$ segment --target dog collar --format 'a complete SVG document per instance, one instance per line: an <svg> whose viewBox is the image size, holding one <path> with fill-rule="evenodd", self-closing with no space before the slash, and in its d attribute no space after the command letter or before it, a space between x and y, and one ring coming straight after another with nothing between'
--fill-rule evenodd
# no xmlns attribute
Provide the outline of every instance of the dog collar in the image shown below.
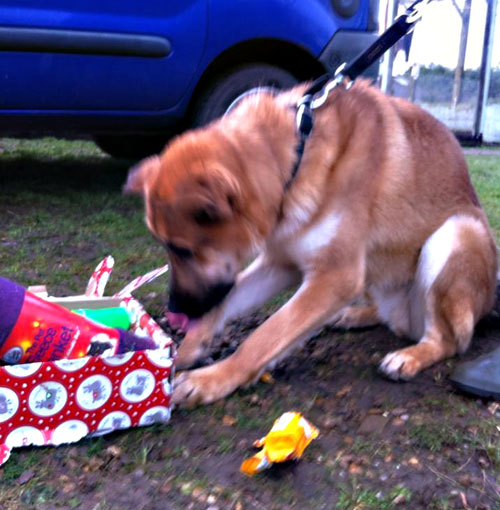
<svg viewBox="0 0 500 510"><path fill-rule="evenodd" d="M313 111L311 107L312 100L312 96L304 95L297 105L296 118L296 125L299 141L296 150L296 159L290 178L285 184L284 189L288 190L295 178L299 168L305 148L305 144L311 133L313 128L313 122L314 118Z"/></svg>
<svg viewBox="0 0 500 510"><path fill-rule="evenodd" d="M341 73L343 66L337 69L333 81L330 75L324 75L314 81L297 103L296 110L296 127L299 141L296 150L296 160L290 178L285 184L284 189L288 190L297 175L302 159L307 141L311 134L314 124L314 109L323 105L332 89L344 82L345 76ZM348 87L353 84L350 80Z"/></svg>

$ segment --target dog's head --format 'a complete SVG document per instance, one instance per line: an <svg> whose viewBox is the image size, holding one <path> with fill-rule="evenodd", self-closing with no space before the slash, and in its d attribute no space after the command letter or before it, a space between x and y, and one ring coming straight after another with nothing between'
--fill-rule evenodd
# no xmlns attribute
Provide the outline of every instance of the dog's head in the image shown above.
<svg viewBox="0 0 500 510"><path fill-rule="evenodd" d="M246 218L248 211L243 207L244 192L241 180L245 170L235 149L223 135L208 129L201 129L183 135L173 140L161 155L148 158L131 170L124 192L138 193L144 196L147 224L153 235L167 250L171 272L169 303L169 312L186 315L190 318L200 317L221 302L233 286L237 272L250 254L255 243L255 236Z"/></svg>

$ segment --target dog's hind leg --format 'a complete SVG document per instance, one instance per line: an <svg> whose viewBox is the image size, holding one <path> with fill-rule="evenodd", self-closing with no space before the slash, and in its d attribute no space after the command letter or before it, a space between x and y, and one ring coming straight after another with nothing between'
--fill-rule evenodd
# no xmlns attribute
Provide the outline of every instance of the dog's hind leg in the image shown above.
<svg viewBox="0 0 500 510"><path fill-rule="evenodd" d="M416 330L422 330L423 334L418 344L389 354L381 361L380 370L391 379L410 379L423 369L458 352L463 353L469 347L475 324L493 305L496 280L496 250L485 226L477 219L462 216L451 218L431 236L424 246L420 258L415 283L416 289L413 293L413 301L410 306L423 309L422 324L412 324Z"/></svg>
<svg viewBox="0 0 500 510"><path fill-rule="evenodd" d="M187 368L208 354L215 333L221 330L225 323L230 319L238 317L263 304L283 290L297 283L301 277L296 269L274 265L263 253L244 270L238 275L235 286L220 307L211 311L200 320L200 324L187 333L178 350L177 365L182 368Z"/></svg>

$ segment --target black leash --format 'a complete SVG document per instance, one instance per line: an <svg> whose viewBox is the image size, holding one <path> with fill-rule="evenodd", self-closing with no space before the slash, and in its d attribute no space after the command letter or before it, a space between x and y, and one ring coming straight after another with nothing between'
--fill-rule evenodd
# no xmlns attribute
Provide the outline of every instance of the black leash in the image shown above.
<svg viewBox="0 0 500 510"><path fill-rule="evenodd" d="M410 32L422 15L422 8L431 0L416 0L371 46L364 51L350 64L343 64L332 74L324 74L312 83L297 104L296 123L299 139L299 143L296 149L297 159L290 179L285 185L285 189L289 188L298 171L305 148L306 143L313 129L314 117L313 111L324 104L330 92L339 85L343 85L350 89L356 78L368 68L399 40Z"/></svg>
<svg viewBox="0 0 500 510"><path fill-rule="evenodd" d="M426 5L428 2L421 0L416 0L406 11L404 14L397 18L393 25L386 30L370 47L363 52L350 64L341 70L343 75L353 81L399 40L410 32L422 15L421 7Z"/></svg>

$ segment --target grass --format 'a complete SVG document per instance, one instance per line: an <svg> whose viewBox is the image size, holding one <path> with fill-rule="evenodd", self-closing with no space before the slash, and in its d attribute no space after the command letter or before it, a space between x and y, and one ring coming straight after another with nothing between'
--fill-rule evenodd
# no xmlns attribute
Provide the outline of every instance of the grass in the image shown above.
<svg viewBox="0 0 500 510"><path fill-rule="evenodd" d="M499 158L494 156L475 156L469 155L467 159L472 180L475 187L480 197L481 202L486 212L497 241L497 243L500 239L500 189Z"/></svg>
<svg viewBox="0 0 500 510"><path fill-rule="evenodd" d="M18 478L24 472L36 466L39 462L42 454L40 450L31 450L29 454L21 457L17 451L12 452L10 459L3 469L2 480L4 482L9 482Z"/></svg>
<svg viewBox="0 0 500 510"><path fill-rule="evenodd" d="M72 481L78 486L87 466L96 459L102 462L104 472L97 491L105 489L110 476L130 480L138 470L159 484L171 478L172 488L166 499L178 498L172 508L188 508L193 492L222 494L219 508L237 508L236 501L249 495L268 498L259 508L335 508L339 510L390 510L394 508L412 508L417 496L413 486L406 488L406 474L397 479L389 478L385 485L365 475L371 471L391 477L395 471L391 463L402 465L411 455L418 455L424 466L426 457L439 455L446 449L455 449L465 462L472 456L486 458L494 472L500 472L500 455L498 421L479 412L477 403L458 396L451 392L429 396L424 393L412 403L411 413L421 415L421 421L411 419L390 437L356 436L356 429L363 416L350 392L341 398L334 396L348 382L344 380L332 391L316 385L314 377L333 386L338 383L330 368L336 357L334 346L361 351L372 333L367 333L322 334L317 342L330 342L332 352L314 363L306 381L307 390L297 391L303 373L300 367L287 379L242 390L223 403L190 411L175 410L175 420L194 428L150 427L82 441L75 446L52 449L30 449L15 453L0 471L0 505L10 510L29 508L42 509L57 492L61 483L53 474L55 465L62 463ZM106 294L116 292L132 279L166 262L163 250L151 237L144 223L142 201L136 197L124 197L121 192L131 162L110 159L90 142L48 139L26 140L0 139L0 275L27 285L46 283L51 294L62 295L82 292L95 265L110 253L117 263ZM240 444L249 444L267 432L278 415L292 409L321 418L334 415L340 407L349 429L322 429L322 436L308 448L301 463L291 470L284 469L241 481L237 471L242 460L253 453ZM500 157L468 155L472 178L490 220L496 238L500 240ZM163 277L138 291L137 295L153 315L162 313L167 279ZM308 492L300 483L304 463L311 469L311 483L325 482L319 495ZM349 382L369 380L374 368L362 359L351 371L356 375ZM393 408L407 406L393 391L376 404L390 414ZM86 508L86 494L69 494L60 504L60 508ZM456 498L443 493L429 502L428 508L455 508ZM363 473L351 476L342 460L347 455L362 467ZM113 494L104 494L96 509L114 510ZM27 470L35 471L34 477L22 487L16 481ZM218 475L220 465L234 462L233 474ZM111 458L107 448L111 445L118 447L125 455ZM365 401L374 389L367 384L357 396ZM198 427L195 445L183 442ZM221 425L226 414L236 419L231 426ZM353 437L352 444L343 443L346 435ZM286 297L268 304L273 309ZM292 377L300 381L290 389ZM324 506L315 506L315 496ZM384 459L393 456L388 464Z"/></svg>
<svg viewBox="0 0 500 510"><path fill-rule="evenodd" d="M499 439L500 435L500 424L498 419L492 418L487 418L476 421L472 421L469 428L468 438L467 438L472 448L476 450L479 454L484 454L492 465L496 471L500 473L500 443Z"/></svg>
<svg viewBox="0 0 500 510"><path fill-rule="evenodd" d="M2 263L2 274L26 285L46 283L53 294L83 293L88 279L96 264L108 254L112 254L116 262L114 274L109 283L108 294L117 291L132 279L166 262L163 249L152 240L144 224L142 205L140 198L122 196L121 189L125 181L130 162L114 160L105 155L89 142L48 139L40 140L20 140L2 139L0 143L0 196L2 216L7 218L0 235L0 259ZM147 293L165 291L165 278L148 286ZM34 212L25 215L27 207Z"/></svg>
<svg viewBox="0 0 500 510"><path fill-rule="evenodd" d="M409 436L416 448L425 448L433 452L438 451L444 446L455 447L462 444L463 434L451 425L433 422L424 423L412 426L409 430Z"/></svg>
<svg viewBox="0 0 500 510"><path fill-rule="evenodd" d="M335 507L338 510L390 510L397 507L402 508L403 503L408 509L411 499L411 491L402 486L397 486L391 490L385 495L380 491L376 492L372 490L363 489L360 485L355 483L351 486L342 486L339 497Z"/></svg>

